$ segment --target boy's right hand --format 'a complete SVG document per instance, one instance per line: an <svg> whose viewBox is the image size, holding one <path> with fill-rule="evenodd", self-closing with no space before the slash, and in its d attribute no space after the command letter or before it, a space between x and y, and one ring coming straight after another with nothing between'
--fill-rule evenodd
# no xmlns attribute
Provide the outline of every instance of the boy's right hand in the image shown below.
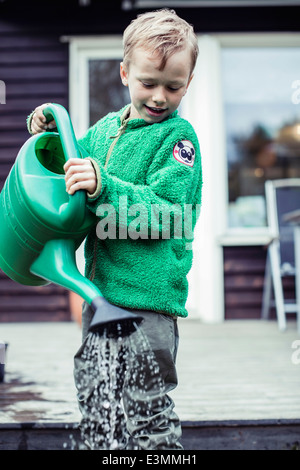
<svg viewBox="0 0 300 470"><path fill-rule="evenodd" d="M56 128L56 125L55 120L49 121L51 122L46 123L46 118L43 113L43 109L45 109L49 104L48 102L37 107L34 111L34 113L31 122L31 130L33 134L37 134L49 130Z"/></svg>

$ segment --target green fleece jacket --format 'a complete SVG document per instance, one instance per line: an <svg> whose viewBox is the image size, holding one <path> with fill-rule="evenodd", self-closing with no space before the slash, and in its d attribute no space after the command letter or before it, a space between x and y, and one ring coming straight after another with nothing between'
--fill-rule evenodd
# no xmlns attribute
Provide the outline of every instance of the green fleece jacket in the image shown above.
<svg viewBox="0 0 300 470"><path fill-rule="evenodd" d="M192 265L191 243L201 201L202 176L201 171L201 159L198 139L191 125L185 120L179 117L177 111L160 123L149 124L141 119L128 120L128 107L114 113L110 113L89 129L79 142L88 152L97 174L98 186L94 194L88 198L88 208L99 217L96 230L88 235L85 246L86 268L86 276L93 280L107 300L116 305L136 309L149 310L184 317L188 315L185 307L188 291L187 275Z"/></svg>

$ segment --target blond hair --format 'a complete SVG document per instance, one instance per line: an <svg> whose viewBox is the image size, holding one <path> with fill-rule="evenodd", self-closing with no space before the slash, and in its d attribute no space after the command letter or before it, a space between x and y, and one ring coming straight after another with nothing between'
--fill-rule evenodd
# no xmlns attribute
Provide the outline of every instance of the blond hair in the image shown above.
<svg viewBox="0 0 300 470"><path fill-rule="evenodd" d="M159 69L163 70L169 57L175 53L187 47L190 47L191 57L191 75L194 69L198 55L198 42L192 26L178 16L174 10L164 9L159 10L138 15L136 19L131 22L124 32L123 37L123 41L124 55L123 59L124 65L128 67L132 56L132 52L134 48L141 47L158 54L161 59L161 63Z"/></svg>

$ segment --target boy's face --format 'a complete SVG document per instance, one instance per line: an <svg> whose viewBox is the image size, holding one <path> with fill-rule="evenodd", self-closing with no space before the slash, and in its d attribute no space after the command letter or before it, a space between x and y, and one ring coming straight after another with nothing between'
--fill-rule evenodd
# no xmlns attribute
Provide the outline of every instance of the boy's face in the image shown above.
<svg viewBox="0 0 300 470"><path fill-rule="evenodd" d="M190 73L191 67L190 58L190 53L187 48L175 53L168 59L164 69L159 71L161 60L159 56L151 53L145 49L138 48L133 52L128 69L122 62L120 72L123 85L130 87L131 107L130 119L143 119L149 123L157 123L162 121L177 109L188 88L192 77Z"/></svg>

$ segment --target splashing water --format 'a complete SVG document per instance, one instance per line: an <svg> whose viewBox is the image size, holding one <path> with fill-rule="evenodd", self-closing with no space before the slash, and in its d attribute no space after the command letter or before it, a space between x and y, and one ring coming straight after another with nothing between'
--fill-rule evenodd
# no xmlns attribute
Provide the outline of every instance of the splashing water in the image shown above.
<svg viewBox="0 0 300 470"><path fill-rule="evenodd" d="M80 429L83 444L72 442L72 448L89 448L93 450L110 450L125 449L129 440L123 402L123 390L128 390L126 394L128 417L131 422L137 425L147 417L150 422L153 407L161 406L166 399L163 390L163 383L155 357L147 339L141 329L136 325L136 331L129 336L122 337L122 329L120 325L118 338L110 338L107 333L90 332L82 356L85 362L85 366L79 373L77 382L82 418ZM147 432L142 425L138 432L140 438Z"/></svg>

